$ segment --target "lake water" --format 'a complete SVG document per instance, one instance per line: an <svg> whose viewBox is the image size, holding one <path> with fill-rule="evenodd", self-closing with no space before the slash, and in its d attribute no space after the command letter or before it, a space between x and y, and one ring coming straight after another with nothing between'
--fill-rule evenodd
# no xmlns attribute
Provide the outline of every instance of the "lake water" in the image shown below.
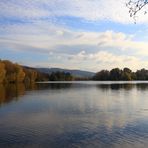
<svg viewBox="0 0 148 148"><path fill-rule="evenodd" d="M0 148L43 148L93 148L104 148L108 147L115 148L144 148L148 147L148 82L93 82L57 82L26 85L22 84L0 85Z"/></svg>

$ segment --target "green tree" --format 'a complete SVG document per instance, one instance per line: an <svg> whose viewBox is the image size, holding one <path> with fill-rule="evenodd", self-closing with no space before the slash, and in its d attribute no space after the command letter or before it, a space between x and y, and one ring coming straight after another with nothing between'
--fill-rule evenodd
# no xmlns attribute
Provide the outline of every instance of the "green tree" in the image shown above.
<svg viewBox="0 0 148 148"><path fill-rule="evenodd" d="M110 73L110 80L116 80L114 81L118 80L122 80L122 70L119 69L119 68L115 68L111 70Z"/></svg>
<svg viewBox="0 0 148 148"><path fill-rule="evenodd" d="M128 68L124 68L122 74L122 80L128 80L126 81L130 80L133 80L132 75L132 71Z"/></svg>
<svg viewBox="0 0 148 148"><path fill-rule="evenodd" d="M110 74L111 73L107 70L102 70L99 72L97 72L93 78L95 80L99 80L101 81L104 80L102 81L109 80Z"/></svg>
<svg viewBox="0 0 148 148"><path fill-rule="evenodd" d="M137 80L148 80L148 70L147 70L143 68L144 69L138 70L137 69L136 74Z"/></svg>
<svg viewBox="0 0 148 148"><path fill-rule="evenodd" d="M52 72L49 77L49 80L52 81L70 81L74 79L72 75L71 74L67 72L68 73L64 72L60 72L58 71L56 72Z"/></svg>

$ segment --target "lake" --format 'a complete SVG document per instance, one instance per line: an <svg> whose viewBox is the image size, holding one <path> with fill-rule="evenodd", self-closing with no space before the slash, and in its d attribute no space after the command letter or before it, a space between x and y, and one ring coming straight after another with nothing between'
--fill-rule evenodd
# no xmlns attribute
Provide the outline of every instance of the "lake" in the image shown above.
<svg viewBox="0 0 148 148"><path fill-rule="evenodd" d="M86 81L79 82L51 82L32 84L28 85L20 84L15 85L15 84L4 85L0 84L0 148L50 148L104 148L108 147L113 148L144 148L148 147L148 82L98 82Z"/></svg>

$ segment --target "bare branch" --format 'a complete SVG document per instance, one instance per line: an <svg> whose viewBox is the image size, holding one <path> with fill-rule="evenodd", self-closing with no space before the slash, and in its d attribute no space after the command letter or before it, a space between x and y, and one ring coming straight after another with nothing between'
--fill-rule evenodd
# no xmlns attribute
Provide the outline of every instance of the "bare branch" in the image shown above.
<svg viewBox="0 0 148 148"><path fill-rule="evenodd" d="M148 4L148 0L129 0L127 4L126 2L126 5L129 9L130 18L131 16L136 22L136 16L139 11ZM148 12L146 11L143 13L145 14Z"/></svg>

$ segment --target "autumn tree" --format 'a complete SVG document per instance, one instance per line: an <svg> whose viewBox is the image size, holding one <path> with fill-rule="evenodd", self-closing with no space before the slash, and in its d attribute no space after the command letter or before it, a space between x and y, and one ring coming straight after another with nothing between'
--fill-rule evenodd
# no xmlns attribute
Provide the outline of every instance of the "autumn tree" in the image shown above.
<svg viewBox="0 0 148 148"><path fill-rule="evenodd" d="M16 64L15 63L16 76L16 82L23 82L25 77L25 72L24 72L22 67L20 65Z"/></svg>
<svg viewBox="0 0 148 148"><path fill-rule="evenodd" d="M27 66L22 66L16 63L12 63L11 61L7 60L0 60L0 83L4 82L7 83L23 83L21 82L31 83L37 81L48 81L49 79L49 74L44 73L40 72L34 68L26 67ZM70 77L68 74L66 77ZM61 77L61 74L60 75Z"/></svg>
<svg viewBox="0 0 148 148"><path fill-rule="evenodd" d="M16 82L16 71L15 67L13 63L7 60L4 60L3 63L5 64L6 74L5 81L9 83L13 83Z"/></svg>
<svg viewBox="0 0 148 148"><path fill-rule="evenodd" d="M32 69L28 69L24 68L25 76L24 82L29 83L35 82L37 78L37 71L36 71Z"/></svg>
<svg viewBox="0 0 148 148"><path fill-rule="evenodd" d="M3 64L0 60L0 83L3 83L4 81L6 72L4 62Z"/></svg>
<svg viewBox="0 0 148 148"><path fill-rule="evenodd" d="M3 60L5 61L2 61L5 66L6 73L5 80L5 81L9 83L14 83L23 82L25 77L25 74L22 67L20 65L16 64L13 63L7 60Z"/></svg>

